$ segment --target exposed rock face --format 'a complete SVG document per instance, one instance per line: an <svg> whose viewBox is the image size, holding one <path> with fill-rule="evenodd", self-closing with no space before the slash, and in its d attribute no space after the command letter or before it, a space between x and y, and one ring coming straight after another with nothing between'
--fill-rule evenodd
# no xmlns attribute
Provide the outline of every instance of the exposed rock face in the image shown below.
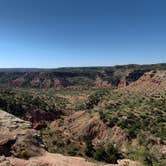
<svg viewBox="0 0 166 166"><path fill-rule="evenodd" d="M63 124L56 121L52 122L52 123L50 126L50 128L54 131L59 130L63 133L68 137L74 138L80 140L80 139L84 140L89 139L93 140L96 143L102 141L108 138L109 137L109 133L106 125L101 121L98 113L92 116L88 113L84 111L80 111L73 114L65 119Z"/></svg>
<svg viewBox="0 0 166 166"><path fill-rule="evenodd" d="M111 137L109 141L110 141L120 146L124 145L127 141L128 143L128 137L125 131L120 128L121 127L115 126L111 129L110 134L111 132Z"/></svg>
<svg viewBox="0 0 166 166"><path fill-rule="evenodd" d="M110 86L116 87L121 79L123 78L127 80L127 82L131 83L139 79L145 72L153 70L162 69L166 70L165 69L166 64L158 64L154 65L128 65L108 67L84 67L72 68L50 69L0 69L0 85L3 86L15 87L38 88L71 88L88 87L86 86L93 87L95 86L100 87L112 87Z"/></svg>
<svg viewBox="0 0 166 166"><path fill-rule="evenodd" d="M20 166L24 166L22 165L29 166L143 166L140 163L126 159L124 160L120 160L119 159L118 164L105 164L107 165L100 163L95 163L89 162L84 159L80 157L72 157L66 156L59 154L54 154L46 153L45 155L37 157L31 158L29 161L15 158L9 158L8 161L9 159L11 165Z"/></svg>
<svg viewBox="0 0 166 166"><path fill-rule="evenodd" d="M124 78L122 81L121 79L118 85L118 88L125 88L128 84L126 80Z"/></svg>
<svg viewBox="0 0 166 166"><path fill-rule="evenodd" d="M33 87L37 87L40 86L40 79L38 77L34 79L30 82Z"/></svg>
<svg viewBox="0 0 166 166"><path fill-rule="evenodd" d="M166 71L150 71L152 72L148 72L144 74L141 78L134 82L129 85L128 88L130 90L137 90L138 94L140 92L146 93L147 92L151 93L163 91L166 91Z"/></svg>
<svg viewBox="0 0 166 166"><path fill-rule="evenodd" d="M27 112L24 118L26 120L30 121L32 123L32 127L37 130L41 130L39 129L46 127L46 124L42 122L48 121L52 121L56 119L62 114L63 114L62 111L48 112L43 112L36 110L31 111Z"/></svg>
<svg viewBox="0 0 166 166"><path fill-rule="evenodd" d="M99 113L95 113L91 115L91 114L85 111L79 111L75 113L74 113L68 117L64 120L64 123L56 121L52 122L50 126L50 127L52 130L53 131L59 131L67 137L74 138L80 140L92 140L93 144L96 146L100 145L101 144L110 143L110 141L115 143L120 144L123 142L127 141L127 137L126 133L122 131L123 130L118 127L115 127L111 129L106 126L100 118L100 117Z"/></svg>
<svg viewBox="0 0 166 166"><path fill-rule="evenodd" d="M25 80L23 77L19 77L21 78L18 78L10 82L14 87L20 87L24 84Z"/></svg>
<svg viewBox="0 0 166 166"><path fill-rule="evenodd" d="M103 81L100 77L97 77L95 83L94 81L94 86L99 87L113 87L112 84L107 81Z"/></svg>
<svg viewBox="0 0 166 166"><path fill-rule="evenodd" d="M154 84L158 84L159 85L164 79L165 81L166 75L166 71L150 71L152 72L148 72L143 75L137 82L133 83L133 85L136 84L138 84L138 82L146 82L150 83L150 82Z"/></svg>
<svg viewBox="0 0 166 166"><path fill-rule="evenodd" d="M54 87L57 88L63 88L64 87L60 80L56 79L54 79Z"/></svg>
<svg viewBox="0 0 166 166"><path fill-rule="evenodd" d="M10 160L8 159L4 156L0 156L0 166L13 166L15 165L11 164Z"/></svg>
<svg viewBox="0 0 166 166"><path fill-rule="evenodd" d="M31 126L32 125L28 122L22 120L10 114L0 110L0 155L4 155L8 156L13 155L19 157L28 158L28 157L41 155L44 151L42 147L43 145L39 135L36 131L36 130L30 128Z"/></svg>

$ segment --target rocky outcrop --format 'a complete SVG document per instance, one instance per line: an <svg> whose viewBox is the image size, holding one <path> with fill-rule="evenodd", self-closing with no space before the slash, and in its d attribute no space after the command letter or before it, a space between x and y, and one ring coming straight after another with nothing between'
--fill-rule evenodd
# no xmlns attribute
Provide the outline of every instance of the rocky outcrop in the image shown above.
<svg viewBox="0 0 166 166"><path fill-rule="evenodd" d="M120 81L118 85L118 88L125 88L128 84L126 80L124 79L120 80Z"/></svg>
<svg viewBox="0 0 166 166"><path fill-rule="evenodd" d="M10 161L9 159L8 159L4 156L0 156L0 166L14 166Z"/></svg>
<svg viewBox="0 0 166 166"><path fill-rule="evenodd" d="M138 162L136 162L128 159L120 160L119 159L118 164L112 164L94 163L90 162L83 158L79 157L73 157L65 156L60 154L56 154L46 153L42 156L30 158L29 160L20 159L16 158L10 158L12 157L7 158L3 157L0 158L0 166L143 166ZM5 164L7 165L4 165Z"/></svg>
<svg viewBox="0 0 166 166"><path fill-rule="evenodd" d="M78 140L91 140L95 147L96 146L97 146L110 143L111 142L121 145L121 143L127 142L127 135L121 128L117 127L116 126L111 129L105 124L103 122L100 118L100 117L99 113L97 113L91 114L85 111L78 111L69 116L64 119L64 123L63 123L60 121L55 121L51 123L50 127L53 132L59 131L65 137L72 138L70 139L74 138Z"/></svg>
<svg viewBox="0 0 166 166"><path fill-rule="evenodd" d="M166 91L166 71L159 70L157 71L153 71L145 73L141 78L134 82L129 85L127 89L132 91L133 90L137 91L137 93L154 93L164 91Z"/></svg>
<svg viewBox="0 0 166 166"><path fill-rule="evenodd" d="M107 81L103 81L98 75L96 78L96 82L95 80L94 85L96 87L113 87L113 85Z"/></svg>
<svg viewBox="0 0 166 166"><path fill-rule="evenodd" d="M24 82L25 84L25 79L23 77L19 77L21 78L18 78L10 82L10 84L11 84L15 87L19 87L23 86Z"/></svg>
<svg viewBox="0 0 166 166"><path fill-rule="evenodd" d="M29 158L29 157L41 155L44 151L43 146L44 146L40 137L39 133L35 130L31 128L31 123L26 121L24 121L12 115L1 110L0 111L0 155L10 156L12 155L18 157L25 158Z"/></svg>
<svg viewBox="0 0 166 166"><path fill-rule="evenodd" d="M61 115L63 114L61 110L59 110L52 112L54 111L50 112L52 111L48 112L43 112L38 110L35 110L27 112L24 118L26 120L31 122L32 123L32 127L37 130L39 130L45 127L46 127L46 122L50 122L56 119Z"/></svg>
<svg viewBox="0 0 166 166"><path fill-rule="evenodd" d="M107 139L109 136L108 128L107 127L100 119L100 117L98 113L95 114L91 116L90 114L84 111L79 111L65 118L64 123L57 121L52 122L50 126L51 130L56 132L57 130L61 131L62 134L65 133L64 136L69 137L72 139L73 138L80 140L93 140L96 144L102 141Z"/></svg>

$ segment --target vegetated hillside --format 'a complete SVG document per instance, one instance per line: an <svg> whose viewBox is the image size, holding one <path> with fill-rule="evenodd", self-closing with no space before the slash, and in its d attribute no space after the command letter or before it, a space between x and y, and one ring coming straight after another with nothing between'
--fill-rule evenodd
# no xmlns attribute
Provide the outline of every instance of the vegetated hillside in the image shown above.
<svg viewBox="0 0 166 166"><path fill-rule="evenodd" d="M162 70L166 69L166 64L156 64L152 65L126 65L110 67L86 67L70 68L48 69L0 69L0 85L7 86L17 87L42 88L59 88L72 87L76 88L81 87L95 87L93 86L100 87L111 87L118 86L120 82L125 80L125 82L123 82L123 86L124 85L128 84L140 78L145 72L153 70L158 70L156 69Z"/></svg>
<svg viewBox="0 0 166 166"><path fill-rule="evenodd" d="M72 155L88 156L100 161L103 161L111 163L116 163L117 160L123 158L128 158L142 162L145 165L158 165L162 166L166 165L166 71L153 71L145 74L138 80L130 86L119 89L102 89L94 91L89 95L88 94L87 99L78 105L76 103L76 110L70 116L66 116L62 119L52 122L46 129L42 130L42 134L43 138L46 142L49 152L57 152Z"/></svg>
<svg viewBox="0 0 166 166"><path fill-rule="evenodd" d="M59 97L54 92L46 91L38 91L34 89L18 89L4 88L0 88L0 108L7 111L8 112L23 119L28 120L32 122L34 128L39 128L46 125L45 122L47 121L51 121L58 118L64 114L65 113L65 109L68 102L65 98Z"/></svg>
<svg viewBox="0 0 166 166"><path fill-rule="evenodd" d="M29 88L6 88L4 87L0 89L0 107L9 112L24 119L31 121L33 123L33 127L39 130L42 138L49 152L56 153L62 153L66 155L77 156L83 156L93 161L96 160L111 163L117 163L119 159L127 158L133 160L138 161L147 166L166 166L166 74L165 65L155 65L153 66L146 66L147 72L137 69L127 74L124 72L129 70L120 69L113 72L122 76L118 88L108 87L98 87L92 88L90 87L74 89L71 88L67 89L59 89L51 88L47 89ZM126 87L126 79L128 84Z"/></svg>

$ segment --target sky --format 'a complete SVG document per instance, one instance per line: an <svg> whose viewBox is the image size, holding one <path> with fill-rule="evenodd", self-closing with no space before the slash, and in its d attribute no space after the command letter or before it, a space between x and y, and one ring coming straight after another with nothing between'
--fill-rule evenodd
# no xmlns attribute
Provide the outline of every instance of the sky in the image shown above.
<svg viewBox="0 0 166 166"><path fill-rule="evenodd" d="M139 64L162 63L166 63L166 0L0 0L0 68L12 68L19 67L30 68L34 67L41 68L71 67L82 66L108 66L124 64Z"/></svg>

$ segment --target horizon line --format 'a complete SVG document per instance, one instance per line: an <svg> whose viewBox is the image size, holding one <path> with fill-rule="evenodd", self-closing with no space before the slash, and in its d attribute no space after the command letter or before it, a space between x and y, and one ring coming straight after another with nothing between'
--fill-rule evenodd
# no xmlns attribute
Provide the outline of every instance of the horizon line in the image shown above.
<svg viewBox="0 0 166 166"><path fill-rule="evenodd" d="M54 69L69 68L88 68L103 67L110 67L123 66L136 65L140 66L138 65L142 66L140 65L161 65L166 64L166 62L162 62L164 63L144 63L146 64L140 63L135 64L137 63L122 64L108 65L96 65L92 66L94 65L90 66L69 66L53 67L0 67L0 69L41 69L45 70L50 69Z"/></svg>

